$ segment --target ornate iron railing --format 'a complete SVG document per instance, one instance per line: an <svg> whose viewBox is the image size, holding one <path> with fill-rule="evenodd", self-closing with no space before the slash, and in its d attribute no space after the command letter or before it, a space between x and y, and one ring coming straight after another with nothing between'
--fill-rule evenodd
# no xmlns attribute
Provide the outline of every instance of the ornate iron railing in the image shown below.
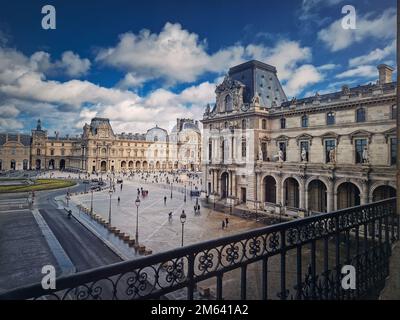
<svg viewBox="0 0 400 320"><path fill-rule="evenodd" d="M57 279L55 290L44 290L40 284L28 286L1 294L0 299L141 299L177 298L179 294L186 299L200 298L199 292L211 292L209 299L241 298L245 299L354 299L373 296L381 289L387 276L392 243L399 239L399 216L395 213L396 203L394 198L370 204L274 225L137 259L82 272ZM353 265L356 271L356 289L345 290L341 284L343 276L341 270L344 265Z"/></svg>

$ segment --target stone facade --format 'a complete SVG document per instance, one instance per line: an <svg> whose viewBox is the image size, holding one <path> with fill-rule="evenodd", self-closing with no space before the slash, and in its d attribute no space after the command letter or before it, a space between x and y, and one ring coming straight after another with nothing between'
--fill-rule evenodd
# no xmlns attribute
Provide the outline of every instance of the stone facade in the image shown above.
<svg viewBox="0 0 400 320"><path fill-rule="evenodd" d="M222 84L216 90L217 102L213 108L207 106L203 121L203 194L229 205L242 204L254 208L297 215L314 212L327 212L394 196L396 188L396 83L390 81L392 68L379 65L379 79L377 83L351 88L344 86L341 91L297 100L287 101L278 84L275 68L256 61L250 61L240 66L232 68ZM261 95L254 88L246 89L244 74L253 79L259 79L258 85L264 90ZM247 91L253 94L245 100L242 93ZM238 80L237 70L240 70L242 81ZM270 72L275 76L265 76Z"/></svg>
<svg viewBox="0 0 400 320"><path fill-rule="evenodd" d="M25 170L29 169L30 165L30 152L31 138L29 135L5 133L0 135L0 170Z"/></svg>
<svg viewBox="0 0 400 320"><path fill-rule="evenodd" d="M178 123L183 123L180 129L173 129L170 136L165 129L157 127L148 130L146 134L115 134L107 118L93 118L90 124L85 124L82 135L74 137L60 137L57 132L54 137L49 137L47 131L43 129L40 120L31 135L22 135L0 134L0 170L47 169L62 169L77 170L85 172L119 172L135 170L161 170L184 169L200 170L201 136L197 123L189 119L178 119ZM188 164L177 162L186 157L188 148L198 150L193 158L188 159ZM186 135L195 136L190 141L182 140ZM15 168L11 166L13 159L16 163Z"/></svg>

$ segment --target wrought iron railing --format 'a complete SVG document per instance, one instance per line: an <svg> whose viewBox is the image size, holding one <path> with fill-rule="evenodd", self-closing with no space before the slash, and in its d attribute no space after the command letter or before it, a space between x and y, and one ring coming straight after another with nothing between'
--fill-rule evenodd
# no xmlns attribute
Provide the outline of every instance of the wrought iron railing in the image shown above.
<svg viewBox="0 0 400 320"><path fill-rule="evenodd" d="M149 256L78 273L57 279L55 290L44 290L40 284L28 286L1 294L0 299L146 299L173 298L183 294L186 299L200 298L199 292L210 292L209 299L226 299L231 298L252 299L355 299L374 296L381 289L388 274L392 242L399 240L399 216L395 213L396 203L394 198L370 204L274 225ZM345 290L341 285L343 276L341 270L344 265L353 265L356 271L356 289Z"/></svg>

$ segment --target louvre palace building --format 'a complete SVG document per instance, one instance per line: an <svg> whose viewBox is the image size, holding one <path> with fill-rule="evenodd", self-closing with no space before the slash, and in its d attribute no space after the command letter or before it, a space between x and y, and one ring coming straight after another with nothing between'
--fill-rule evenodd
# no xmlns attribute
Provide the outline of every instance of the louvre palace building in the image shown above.
<svg viewBox="0 0 400 320"><path fill-rule="evenodd" d="M135 170L153 171L168 170L200 170L201 144L201 135L198 122L191 119L178 119L170 134L164 129L157 126L148 130L145 134L122 133L118 134L114 133L109 120L105 118L93 118L90 124L85 124L82 134L74 137L67 136L62 137L57 133L50 137L39 119L36 127L30 135L22 134L0 133L0 171L13 170L43 170L64 169L85 172L126 172Z"/></svg>
<svg viewBox="0 0 400 320"><path fill-rule="evenodd" d="M236 205L277 213L299 216L322 212L328 212L396 196L396 83L392 81L392 67L380 64L377 68L377 81L371 84L353 87L343 86L341 91L298 99L288 100L278 78L276 67L257 61L250 61L231 68L224 80L216 89L216 104L207 106L203 118L203 152L202 163L204 195L214 201L223 203L228 206Z"/></svg>

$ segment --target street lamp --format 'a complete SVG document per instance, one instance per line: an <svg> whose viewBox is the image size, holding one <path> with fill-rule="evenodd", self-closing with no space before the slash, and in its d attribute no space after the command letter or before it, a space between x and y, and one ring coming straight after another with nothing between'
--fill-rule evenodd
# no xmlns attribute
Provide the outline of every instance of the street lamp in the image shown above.
<svg viewBox="0 0 400 320"><path fill-rule="evenodd" d="M180 219L182 226L182 234L181 245L183 248L184 234L184 225L186 221L186 215L184 210L182 210L182 214L180 215Z"/></svg>
<svg viewBox="0 0 400 320"><path fill-rule="evenodd" d="M172 185L172 181L170 184L171 188L171 192L170 197L172 200L172 187L173 189Z"/></svg>
<svg viewBox="0 0 400 320"><path fill-rule="evenodd" d="M135 199L135 204L137 208L136 226L136 231L135 242L137 246L138 244L138 209L140 205L140 200L138 195L136 201Z"/></svg>
<svg viewBox="0 0 400 320"><path fill-rule="evenodd" d="M111 200L113 192L111 188L110 187L109 194L110 199L109 204L109 226L111 226Z"/></svg>
<svg viewBox="0 0 400 320"><path fill-rule="evenodd" d="M92 188L91 193L91 208L90 211L92 215L93 212L93 195L94 191Z"/></svg>

